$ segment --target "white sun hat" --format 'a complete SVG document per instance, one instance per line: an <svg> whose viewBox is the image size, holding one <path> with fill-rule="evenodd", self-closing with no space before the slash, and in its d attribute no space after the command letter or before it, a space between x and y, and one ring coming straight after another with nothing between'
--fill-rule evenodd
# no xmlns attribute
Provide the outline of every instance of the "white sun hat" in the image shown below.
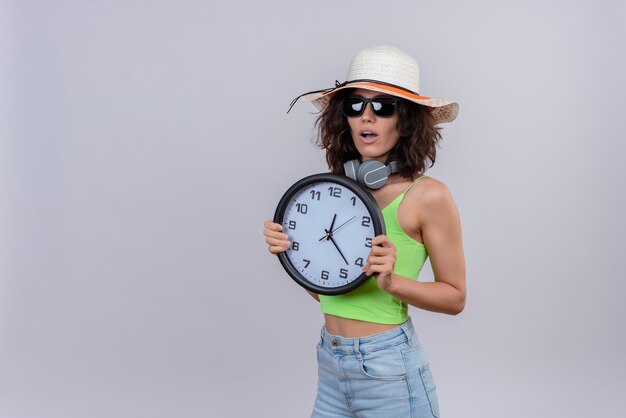
<svg viewBox="0 0 626 418"><path fill-rule="evenodd" d="M335 87L325 89L302 94L292 101L289 111L298 99L307 102L312 102L319 110L323 110L330 100L333 94L340 90L348 88L360 88L392 95L429 107L436 123L452 122L457 116L459 107L457 103L451 101L423 96L419 94L419 67L417 63L411 56L399 49L392 46L379 46L360 51L353 58L347 76L347 81L340 83L336 81Z"/></svg>

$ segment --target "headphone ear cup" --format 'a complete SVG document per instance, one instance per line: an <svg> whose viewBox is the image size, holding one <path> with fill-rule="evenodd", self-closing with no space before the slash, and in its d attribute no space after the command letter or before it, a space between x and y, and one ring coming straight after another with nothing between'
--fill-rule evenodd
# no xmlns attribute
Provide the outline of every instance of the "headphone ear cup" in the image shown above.
<svg viewBox="0 0 626 418"><path fill-rule="evenodd" d="M360 165L360 164L359 160L355 159L344 163L344 172L346 176L354 180L357 180L357 175Z"/></svg>
<svg viewBox="0 0 626 418"><path fill-rule="evenodd" d="M380 161L374 160L368 160L363 162L358 169L357 176L357 180L371 189L378 189L384 186L387 180L389 173L386 165Z"/></svg>

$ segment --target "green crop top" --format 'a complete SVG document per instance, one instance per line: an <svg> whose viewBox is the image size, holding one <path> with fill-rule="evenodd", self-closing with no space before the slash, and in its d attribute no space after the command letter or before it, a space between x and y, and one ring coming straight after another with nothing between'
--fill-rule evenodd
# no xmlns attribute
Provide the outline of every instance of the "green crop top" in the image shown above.
<svg viewBox="0 0 626 418"><path fill-rule="evenodd" d="M333 296L319 295L321 310L324 313L347 318L382 324L400 324L408 320L408 308L406 303L379 289L376 279L372 277L357 289L345 294ZM423 244L416 241L404 232L398 224L397 215L397 209L404 196L417 181L428 176L421 176L412 183L409 187L382 210L387 236L396 247L396 261L393 272L398 275L417 280L419 274L428 256L427 250Z"/></svg>

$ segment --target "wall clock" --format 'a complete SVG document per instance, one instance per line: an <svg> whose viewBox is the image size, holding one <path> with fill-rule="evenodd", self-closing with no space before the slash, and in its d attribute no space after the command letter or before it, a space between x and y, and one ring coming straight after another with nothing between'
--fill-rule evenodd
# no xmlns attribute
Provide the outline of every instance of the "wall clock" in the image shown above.
<svg viewBox="0 0 626 418"><path fill-rule="evenodd" d="M378 204L370 193L353 180L344 176L324 173L308 176L298 181L287 190L279 202L274 217L274 222L281 224L291 243L290 249L278 254L279 260L289 275L301 286L315 293L326 295L336 295L349 292L367 281L369 277L362 271L371 250L372 240L377 235L385 234L384 220Z"/></svg>

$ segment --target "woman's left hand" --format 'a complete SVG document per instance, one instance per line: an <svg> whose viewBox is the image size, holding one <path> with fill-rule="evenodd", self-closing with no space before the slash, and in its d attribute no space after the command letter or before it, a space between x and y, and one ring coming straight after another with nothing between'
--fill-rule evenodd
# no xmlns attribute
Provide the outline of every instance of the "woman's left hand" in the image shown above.
<svg viewBox="0 0 626 418"><path fill-rule="evenodd" d="M363 271L369 276L374 275L375 278L380 289L386 291L390 288L396 259L396 246L391 242L387 236L383 235L378 235L372 241L372 249L367 260L367 264L363 267Z"/></svg>

